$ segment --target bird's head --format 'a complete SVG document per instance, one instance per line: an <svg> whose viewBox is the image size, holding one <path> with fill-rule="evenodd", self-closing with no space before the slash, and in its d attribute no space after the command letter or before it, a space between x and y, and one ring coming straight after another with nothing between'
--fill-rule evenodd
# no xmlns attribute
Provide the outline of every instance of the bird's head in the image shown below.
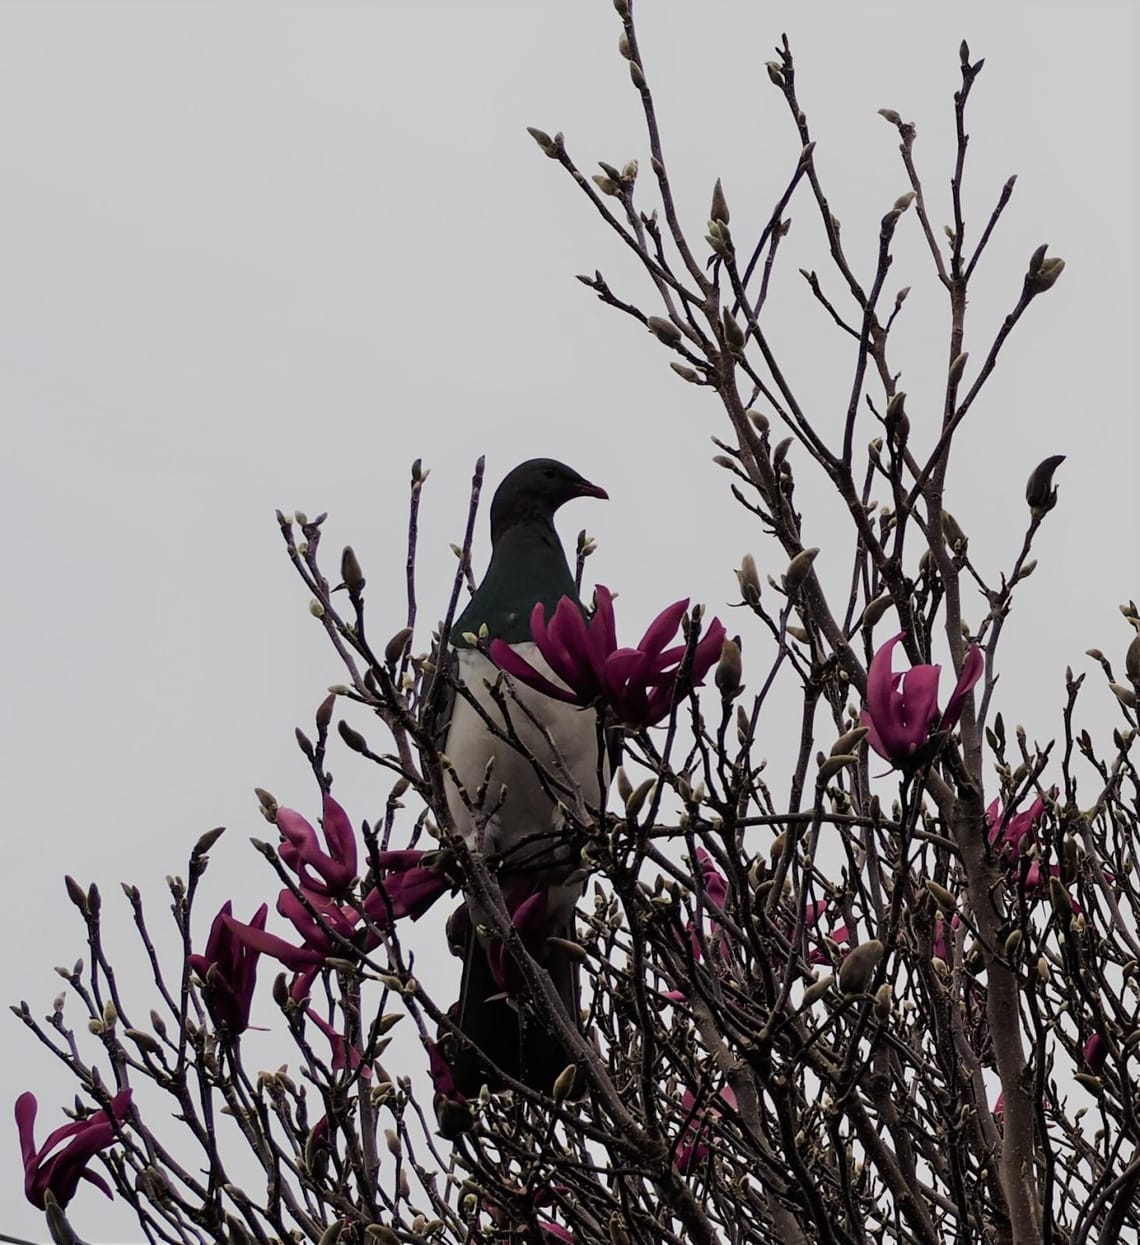
<svg viewBox="0 0 1140 1245"><path fill-rule="evenodd" d="M566 501L585 496L608 499L605 489L591 483L568 466L554 459L541 458L526 461L515 468L505 477L494 495L490 511L492 542L497 541L500 535L516 524L537 522L551 525L554 514Z"/></svg>

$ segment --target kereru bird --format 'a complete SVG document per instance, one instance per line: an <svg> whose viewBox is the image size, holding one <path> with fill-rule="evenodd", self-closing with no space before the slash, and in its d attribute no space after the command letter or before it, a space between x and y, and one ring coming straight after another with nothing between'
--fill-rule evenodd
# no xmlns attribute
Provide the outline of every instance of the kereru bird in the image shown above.
<svg viewBox="0 0 1140 1245"><path fill-rule="evenodd" d="M528 757L492 733L471 703L453 688L441 708L437 731L441 746L471 801L483 782L489 758L495 760L483 807L489 814L483 832L450 776L445 779L450 814L458 832L497 866L502 893L529 950L548 972L570 1019L579 1022L578 966L564 950L548 945L549 936L573 937L573 914L583 883L566 884L565 878L578 862L559 850L563 818ZM563 595L580 604L574 579L552 520L558 508L576 497L608 498L605 491L555 459L535 459L522 463L506 476L495 493L490 510L492 554L486 574L452 628L449 683L460 682L496 724L503 725L503 712L487 692L501 672L464 637L480 634L508 642L544 673L551 673L531 638L530 621L535 603L542 602L549 620ZM463 1035L504 1073L546 1093L570 1059L537 1018L508 1000L514 965L502 942L478 935L477 927L488 923L472 895L449 925L449 942L464 961L460 998L451 1015ZM511 727L529 752L556 781L581 792L583 801L596 808L602 803L596 715L515 682L514 691L555 743L560 761L522 709L507 697ZM452 1059L457 1087L470 1096L484 1083L498 1087L486 1060L464 1045Z"/></svg>

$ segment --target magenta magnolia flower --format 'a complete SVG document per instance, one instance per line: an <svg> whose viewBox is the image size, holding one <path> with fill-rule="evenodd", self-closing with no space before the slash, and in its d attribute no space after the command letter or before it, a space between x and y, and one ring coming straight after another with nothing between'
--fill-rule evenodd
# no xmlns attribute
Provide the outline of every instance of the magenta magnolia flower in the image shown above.
<svg viewBox="0 0 1140 1245"><path fill-rule="evenodd" d="M300 947L253 924L247 925L226 916L225 921L237 939L247 947L275 958L296 974L289 993L295 999L302 999L329 956L343 955L344 949L333 936L356 942L361 915L357 909L334 901L323 895L307 891L301 892L317 916L312 915L301 900L289 890L281 890L276 906L278 913L290 920L303 940ZM364 938L365 945L375 945L373 937Z"/></svg>
<svg viewBox="0 0 1140 1245"><path fill-rule="evenodd" d="M879 755L896 766L905 766L913 760L934 729L944 731L952 729L960 718L965 698L980 678L984 667L984 657L978 645L971 646L945 711L939 716L937 693L941 667L937 665L918 665L903 673L895 674L892 669L892 652L904 633L899 633L884 644L873 656L868 673L866 701L860 720L868 729L868 741Z"/></svg>
<svg viewBox="0 0 1140 1245"><path fill-rule="evenodd" d="M543 942L550 932L550 924L547 909L547 892L545 888L541 888L513 904L508 899L508 908L512 923L527 950L534 956L540 951ZM520 974L506 942L497 940L488 945L487 954L493 979L502 991L516 994L523 986Z"/></svg>
<svg viewBox="0 0 1140 1245"><path fill-rule="evenodd" d="M371 1069L366 1064L361 1068L363 1057L361 1051L355 1046L349 1046L344 1036L309 1007L305 1014L325 1036L329 1040L332 1051L331 1067L334 1072L341 1072L349 1068L355 1072L360 1067L363 1078L371 1077Z"/></svg>
<svg viewBox="0 0 1140 1245"><path fill-rule="evenodd" d="M429 1072L436 1096L460 1104L466 1102L466 1098L460 1091L456 1083L453 1069L440 1050L438 1044L428 1042L427 1046L429 1059Z"/></svg>
<svg viewBox="0 0 1140 1245"><path fill-rule="evenodd" d="M251 1003L256 979L256 966L261 950L247 945L235 932L232 921L232 902L227 900L213 921L204 954L191 954L188 958L189 964L205 983L207 1008L215 1024L236 1036L248 1028ZM246 928L264 931L269 907L263 903Z"/></svg>
<svg viewBox="0 0 1140 1245"><path fill-rule="evenodd" d="M564 595L547 625L543 603L535 605L531 618L531 636L559 683L550 680L499 638L491 641L490 658L503 670L546 695L564 702L587 706L605 702L622 722L633 727L652 725L668 715L675 697L677 680L686 650L685 643L667 648L689 606L688 599L677 601L659 614L635 648L618 648L611 592L600 584L595 590L595 611L588 625L577 603ZM719 658L725 635L724 625L715 617L693 650L690 683L697 686Z"/></svg>
<svg viewBox="0 0 1140 1245"><path fill-rule="evenodd" d="M421 864L424 857L437 854L414 849L382 851L378 853L378 863L383 873L381 881L365 898L364 910L369 919L380 926L387 926L389 921L407 917L417 920L444 894L453 889L453 881L438 868Z"/></svg>
<svg viewBox="0 0 1140 1245"><path fill-rule="evenodd" d="M25 1175L25 1194L29 1202L40 1210L45 1209L45 1195L49 1190L61 1206L66 1206L75 1195L80 1179L89 1180L111 1198L112 1191L100 1175L86 1170L86 1164L97 1153L114 1144L116 1138L112 1120L121 1123L130 1110L131 1089L124 1089L111 1100L109 1111L100 1110L83 1120L70 1123L54 1130L37 1151L33 1132L38 1106L34 1093L26 1092L16 1100L15 1114ZM49 1153L65 1140L69 1143L53 1154Z"/></svg>
<svg viewBox="0 0 1140 1245"><path fill-rule="evenodd" d="M708 1146L702 1139L704 1134L706 1113L702 1111L696 1113L686 1129L682 1143L678 1148L676 1156L676 1164L679 1171L685 1173L707 1156ZM732 1108L736 1110L737 1102L736 1095L730 1086L726 1085L720 1090L719 1098ZM682 1099L682 1109L686 1114L692 1113L696 1103L695 1097L690 1090L685 1089ZM707 1115L711 1119L717 1119L721 1115L717 1110L710 1108Z"/></svg>
<svg viewBox="0 0 1140 1245"><path fill-rule="evenodd" d="M726 879L717 867L714 859L704 848L698 847L696 855L702 873L704 894L711 904L723 912L728 896L728 887ZM731 959L731 951L728 936L720 933L720 927L718 921L710 920L710 940L718 945L721 958L725 960ZM701 941L694 922L690 921L688 927L692 952L695 959L701 959Z"/></svg>
<svg viewBox="0 0 1140 1245"><path fill-rule="evenodd" d="M304 817L289 808L278 808L275 822L285 841L280 846L280 856L287 865L296 872L302 889L322 895L344 895L355 879L357 867L356 841L351 822L339 804L326 792L323 809L323 828L329 851L322 850L315 830ZM316 870L316 878L310 870Z"/></svg>
<svg viewBox="0 0 1140 1245"><path fill-rule="evenodd" d="M986 809L990 843L999 847L1000 852L1012 854L1015 858L1019 851L1021 842L1027 836L1031 836L1046 807L1043 799L1038 797L1027 810L1019 814L1011 816L1003 810L999 799L995 798Z"/></svg>
<svg viewBox="0 0 1140 1245"><path fill-rule="evenodd" d="M1093 1033L1086 1042L1083 1049L1083 1058L1086 1065L1092 1073L1099 1073L1103 1067L1108 1054L1108 1047L1103 1037L1098 1033Z"/></svg>

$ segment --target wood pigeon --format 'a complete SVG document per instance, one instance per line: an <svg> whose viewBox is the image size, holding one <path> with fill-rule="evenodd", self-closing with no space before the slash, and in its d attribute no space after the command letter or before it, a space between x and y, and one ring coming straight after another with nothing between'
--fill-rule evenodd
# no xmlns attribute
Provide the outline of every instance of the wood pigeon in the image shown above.
<svg viewBox="0 0 1140 1245"><path fill-rule="evenodd" d="M535 604L542 602L549 620L563 595L582 605L552 517L563 504L577 497L608 498L606 492L557 460L534 458L508 473L495 493L490 510L492 553L488 571L453 626L449 678L452 688L440 710L438 732L442 747L469 799L474 800L491 757L495 761L482 806L490 815L482 832L452 778L445 779L450 813L457 831L493 863L512 920L533 956L545 967L572 1022L579 1022L578 966L564 950L548 945L549 936L573 937L573 914L583 883L566 884L565 877L579 862L566 850L559 852L562 816L529 759L509 743L495 737L468 698L453 691L458 680L495 723L504 726L503 713L487 691L501 673L466 637L502 638L545 674L552 673L531 638L530 621ZM478 935L478 927L488 923L471 895L449 924L449 942L464 961L460 998L451 1016L470 1043L507 1074L546 1094L570 1059L539 1020L509 1000L517 971L504 943ZM587 805L601 805L596 714L553 699L516 681L514 692L554 741L559 760L525 712L507 696L510 725L530 753L558 782L579 790ZM497 1087L486 1061L463 1043L452 1063L459 1091L471 1096L485 1083Z"/></svg>

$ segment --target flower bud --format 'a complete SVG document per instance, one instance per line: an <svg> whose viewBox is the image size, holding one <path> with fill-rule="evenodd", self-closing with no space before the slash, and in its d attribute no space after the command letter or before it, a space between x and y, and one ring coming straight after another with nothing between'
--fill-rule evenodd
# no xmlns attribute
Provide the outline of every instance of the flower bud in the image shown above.
<svg viewBox="0 0 1140 1245"><path fill-rule="evenodd" d="M1127 676L1132 683L1140 688L1140 631L1131 642L1127 650L1125 658L1125 668Z"/></svg>
<svg viewBox="0 0 1140 1245"><path fill-rule="evenodd" d="M753 605L759 601L761 594L761 585L755 561L751 554L746 554L742 560L740 569L736 572L742 596L746 603Z"/></svg>
<svg viewBox="0 0 1140 1245"><path fill-rule="evenodd" d="M943 912L953 912L957 906L956 897L944 887L932 879L926 879L925 888L938 905Z"/></svg>
<svg viewBox="0 0 1140 1245"><path fill-rule="evenodd" d="M813 547L802 550L791 559L783 578L783 583L786 591L791 595L798 591L806 579L811 570L812 565L819 552L818 547Z"/></svg>
<svg viewBox="0 0 1140 1245"><path fill-rule="evenodd" d="M868 733L869 728L865 726L857 726L841 735L833 745L830 751L830 755L834 756L852 754Z"/></svg>
<svg viewBox="0 0 1140 1245"><path fill-rule="evenodd" d="M674 361L670 361L670 366L677 374L690 383L701 383L701 379L698 373L692 368Z"/></svg>
<svg viewBox="0 0 1140 1245"><path fill-rule="evenodd" d="M359 753L367 753L367 743L365 737L358 732L343 719L338 722L338 733L345 744L352 750Z"/></svg>
<svg viewBox="0 0 1140 1245"><path fill-rule="evenodd" d="M69 897L72 902L83 914L87 914L87 892L71 875L65 875L65 886Z"/></svg>
<svg viewBox="0 0 1140 1245"><path fill-rule="evenodd" d="M557 1076L553 1085L552 1096L557 1103L566 1099L573 1090L577 1072L576 1064L569 1064Z"/></svg>
<svg viewBox="0 0 1140 1245"><path fill-rule="evenodd" d="M741 682L742 670L741 652L738 640L726 638L723 643L720 657L715 673L715 682L723 700L728 701L739 695L744 688Z"/></svg>
<svg viewBox="0 0 1140 1245"><path fill-rule="evenodd" d="M955 357L951 362L948 373L948 379L950 383L957 383L960 379L969 357L969 352L962 352Z"/></svg>
<svg viewBox="0 0 1140 1245"><path fill-rule="evenodd" d="M897 126L901 124L901 115L896 111L889 108L883 108L878 110L878 114L891 124Z"/></svg>
<svg viewBox="0 0 1140 1245"><path fill-rule="evenodd" d="M1071 917L1074 910L1073 901L1064 885L1057 877L1050 877L1050 900L1056 915L1065 923Z"/></svg>
<svg viewBox="0 0 1140 1245"><path fill-rule="evenodd" d="M200 835L192 850L192 857L199 858L206 854L218 840L225 831L225 827L217 827Z"/></svg>
<svg viewBox="0 0 1140 1245"><path fill-rule="evenodd" d="M886 1023L890 1018L892 1010L892 988L889 982L884 982L876 992L873 1013L876 1019L881 1024Z"/></svg>
<svg viewBox="0 0 1140 1245"><path fill-rule="evenodd" d="M1052 257L1043 261L1039 270L1031 280L1036 292L1042 292L1047 290L1055 284L1065 267L1065 261L1058 257Z"/></svg>
<svg viewBox="0 0 1140 1245"><path fill-rule="evenodd" d="M803 996L802 1004L805 1008L811 1006L828 992L834 983L835 979L833 975L826 975L806 989Z"/></svg>
<svg viewBox="0 0 1140 1245"><path fill-rule="evenodd" d="M1026 487L1026 501L1032 510L1044 513L1053 508L1057 499L1057 490L1052 484L1054 472L1065 459L1066 455L1053 455L1040 462L1029 477Z"/></svg>
<svg viewBox="0 0 1140 1245"><path fill-rule="evenodd" d="M679 343L682 338L682 333L670 320L656 316L648 316L646 323L648 330L666 345L673 346Z"/></svg>
<svg viewBox="0 0 1140 1245"><path fill-rule="evenodd" d="M946 542L953 553L964 554L968 545L968 539L952 514L944 510L942 514L942 529Z"/></svg>
<svg viewBox="0 0 1140 1245"><path fill-rule="evenodd" d="M821 784L827 782L837 773L847 766L858 763L858 754L847 754L839 753L822 760L818 775L818 780Z"/></svg>
<svg viewBox="0 0 1140 1245"><path fill-rule="evenodd" d="M713 188L709 219L727 225L730 220L729 209L724 195L720 178L717 178Z"/></svg>
<svg viewBox="0 0 1140 1245"><path fill-rule="evenodd" d="M527 131L539 146L542 151L550 158L556 158L558 154L557 146L548 134L537 128L527 126Z"/></svg>
<svg viewBox="0 0 1140 1245"><path fill-rule="evenodd" d="M646 86L646 80L643 72L639 64L635 61L631 59L629 62L629 67L631 80L636 88L640 90L644 90Z"/></svg>
<svg viewBox="0 0 1140 1245"><path fill-rule="evenodd" d="M860 623L861 627L870 629L878 622L892 603L892 597L888 594L883 594L869 602L864 611Z"/></svg>
<svg viewBox="0 0 1140 1245"><path fill-rule="evenodd" d="M630 1245L631 1239L628 1233L626 1222L622 1215L616 1211L609 1216L608 1227L611 1245Z"/></svg>
<svg viewBox="0 0 1140 1245"><path fill-rule="evenodd" d="M1137 693L1135 689L1113 682L1109 682L1110 689L1124 707L1135 709L1137 705Z"/></svg>
<svg viewBox="0 0 1140 1245"><path fill-rule="evenodd" d="M363 589L366 582L357 557L352 547L346 545L343 550L341 561L341 577L345 587L349 590L350 594L355 595Z"/></svg>
<svg viewBox="0 0 1140 1245"><path fill-rule="evenodd" d="M636 788L625 802L625 811L627 819L632 820L636 818L655 784L655 779L647 779Z"/></svg>
<svg viewBox="0 0 1140 1245"><path fill-rule="evenodd" d="M785 85L785 79L779 64L775 62L768 62L766 65L767 72L771 82L782 89Z"/></svg>
<svg viewBox="0 0 1140 1245"><path fill-rule="evenodd" d="M727 307L722 310L723 329L726 342L730 348L741 348L745 343L745 334Z"/></svg>
<svg viewBox="0 0 1140 1245"><path fill-rule="evenodd" d="M876 968L884 952L884 945L879 939L873 939L858 946L848 953L839 969L838 981L841 992L846 995L864 994L869 987Z"/></svg>

